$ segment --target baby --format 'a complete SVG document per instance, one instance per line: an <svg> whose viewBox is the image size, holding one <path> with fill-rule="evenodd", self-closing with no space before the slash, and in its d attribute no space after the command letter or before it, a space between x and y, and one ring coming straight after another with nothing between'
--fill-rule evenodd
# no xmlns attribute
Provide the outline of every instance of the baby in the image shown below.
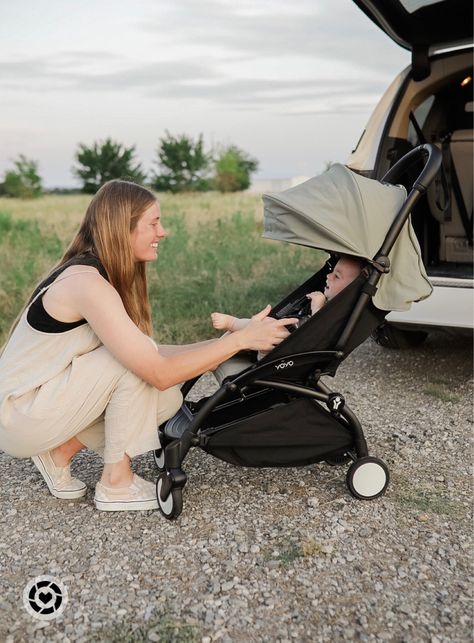
<svg viewBox="0 0 474 643"><path fill-rule="evenodd" d="M323 307L325 303L334 297L355 279L357 278L366 262L356 257L346 256L342 256L337 262L332 272L327 275L324 292L311 292L305 296L311 301L311 315L313 315ZM223 313L215 312L211 314L211 318L214 328L227 331L234 332L243 328L249 323L250 319L243 318L239 318Z"/></svg>

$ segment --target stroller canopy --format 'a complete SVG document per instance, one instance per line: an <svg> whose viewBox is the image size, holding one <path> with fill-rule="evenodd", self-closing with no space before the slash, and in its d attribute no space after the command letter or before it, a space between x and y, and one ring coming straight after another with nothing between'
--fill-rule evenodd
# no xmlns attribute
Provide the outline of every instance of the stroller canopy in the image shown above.
<svg viewBox="0 0 474 643"><path fill-rule="evenodd" d="M393 221L406 199L406 191L403 186L386 184L360 176L340 164L334 164L328 171L297 186L279 193L264 194L264 237L321 249L328 252L359 256L369 260L373 260L381 247ZM391 264L389 273L382 275L373 301L375 306L382 310L404 311L409 309L412 302L427 298L433 292L421 258L419 244L409 218L404 226L389 255Z"/></svg>

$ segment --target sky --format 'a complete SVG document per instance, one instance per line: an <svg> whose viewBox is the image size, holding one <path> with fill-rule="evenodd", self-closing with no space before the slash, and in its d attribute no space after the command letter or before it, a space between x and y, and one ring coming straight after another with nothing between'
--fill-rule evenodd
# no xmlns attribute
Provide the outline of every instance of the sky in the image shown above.
<svg viewBox="0 0 474 643"><path fill-rule="evenodd" d="M109 137L127 146L135 145L137 158L146 172L155 169L159 140L168 130L172 135L186 134L196 139L202 133L207 150L233 143L260 161L256 178L284 178L319 174L327 161L345 162L358 140L371 113L390 82L410 61L410 56L367 19L351 0L87 0L17 0L3 4L0 26L0 179L20 153L37 161L46 187L72 187L80 184L71 172L78 143L90 144Z"/></svg>

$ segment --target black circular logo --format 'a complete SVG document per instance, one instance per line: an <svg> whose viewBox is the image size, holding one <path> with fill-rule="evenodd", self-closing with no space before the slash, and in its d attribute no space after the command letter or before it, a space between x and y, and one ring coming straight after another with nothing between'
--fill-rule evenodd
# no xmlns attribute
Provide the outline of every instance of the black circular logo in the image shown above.
<svg viewBox="0 0 474 643"><path fill-rule="evenodd" d="M51 620L58 617L63 611L67 602L67 591L65 586L57 579L51 576L39 576L29 582L26 586L23 593L23 599L24 605L29 614L38 619L43 620Z"/></svg>

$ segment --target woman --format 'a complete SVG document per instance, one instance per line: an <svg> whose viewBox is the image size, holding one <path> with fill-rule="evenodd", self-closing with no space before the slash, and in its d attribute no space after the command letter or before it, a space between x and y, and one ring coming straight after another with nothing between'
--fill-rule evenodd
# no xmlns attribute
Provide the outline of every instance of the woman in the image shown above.
<svg viewBox="0 0 474 643"><path fill-rule="evenodd" d="M288 335L285 325L296 320L274 320L267 317L268 309L258 314L246 328L224 338L183 346L157 346L151 339L151 316L147 288L145 264L156 259L158 244L166 235L161 223L159 206L153 194L141 186L126 181L114 180L105 184L92 199L78 233L58 265L36 289L14 326L0 356L0 448L14 457L32 457L53 495L59 498L78 498L86 493L86 485L70 476L70 461L82 448L87 447L101 454L104 461L103 472L95 490L95 504L99 510L132 510L157 508L155 485L132 473L130 458L159 447L156 426L175 414L183 401L178 384L215 367L242 349L269 350Z"/></svg>

